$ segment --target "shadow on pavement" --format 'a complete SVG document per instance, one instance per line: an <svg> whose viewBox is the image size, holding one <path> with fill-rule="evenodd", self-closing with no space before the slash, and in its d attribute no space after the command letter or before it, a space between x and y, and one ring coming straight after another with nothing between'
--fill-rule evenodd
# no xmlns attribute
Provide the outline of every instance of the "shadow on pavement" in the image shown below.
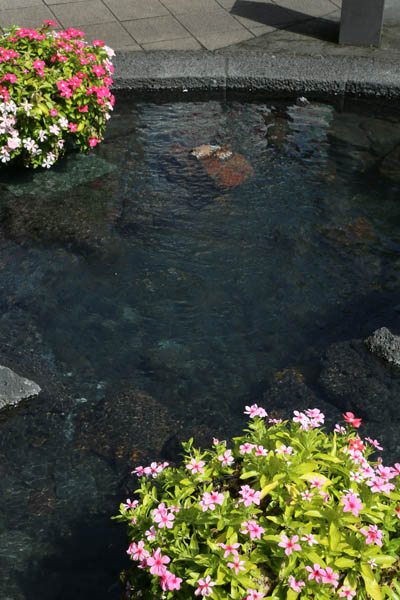
<svg viewBox="0 0 400 600"><path fill-rule="evenodd" d="M230 12L233 15L245 18L254 21L254 27L265 25L282 29L290 30L292 32L330 42L337 43L339 34L339 21L330 20L325 18L316 17L284 7L273 4L267 4L251 0L237 0Z"/></svg>

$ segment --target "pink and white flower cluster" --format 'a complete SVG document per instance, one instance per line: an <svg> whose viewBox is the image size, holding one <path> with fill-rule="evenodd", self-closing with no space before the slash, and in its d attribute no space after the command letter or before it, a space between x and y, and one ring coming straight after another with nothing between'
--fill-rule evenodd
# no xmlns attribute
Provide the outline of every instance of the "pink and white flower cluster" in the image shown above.
<svg viewBox="0 0 400 600"><path fill-rule="evenodd" d="M20 155L26 166L50 168L64 151L64 136L74 135L74 140L84 151L102 141L101 133L116 101L111 91L113 66L110 60L116 53L98 39L91 46L83 40L84 32L73 28L63 31L49 32L48 27L58 27L52 20L45 20L42 28L13 27L0 38L0 62L1 66L0 89L0 161L6 164ZM91 120L81 118L82 113L89 113ZM86 99L94 93L95 101Z"/></svg>
<svg viewBox="0 0 400 600"><path fill-rule="evenodd" d="M297 422L300 424L300 428L305 431L316 428L323 424L324 424L325 416L319 409L315 408L313 409L308 409L304 412L300 412L296 410L294 412L293 422Z"/></svg>
<svg viewBox="0 0 400 600"><path fill-rule="evenodd" d="M216 491L212 491L211 493L205 492L203 495L202 500L198 503L201 507L203 512L207 511L209 509L212 511L214 511L216 507L215 505L222 505L224 501L224 494Z"/></svg>
<svg viewBox="0 0 400 600"><path fill-rule="evenodd" d="M153 462L149 466L145 467L141 466L136 467L130 474L135 474L139 477L145 476L150 477L156 478L169 464L168 462L159 463Z"/></svg>

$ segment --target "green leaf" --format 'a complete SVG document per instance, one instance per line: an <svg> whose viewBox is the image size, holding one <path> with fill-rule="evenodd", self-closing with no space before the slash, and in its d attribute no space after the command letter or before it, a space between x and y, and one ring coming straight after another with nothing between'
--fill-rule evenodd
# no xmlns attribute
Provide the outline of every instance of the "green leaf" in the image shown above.
<svg viewBox="0 0 400 600"><path fill-rule="evenodd" d="M332 521L329 528L329 546L331 551L339 549L338 548L338 546L340 542L341 536L338 528L334 522Z"/></svg>
<svg viewBox="0 0 400 600"><path fill-rule="evenodd" d="M387 555L379 555L375 557L374 558L375 562L380 565L386 568L390 566L397 561L394 557Z"/></svg>
<svg viewBox="0 0 400 600"><path fill-rule="evenodd" d="M240 477L240 479L247 479L253 477L257 477L259 476L259 472L257 471L251 471L247 472L243 472Z"/></svg>
<svg viewBox="0 0 400 600"><path fill-rule="evenodd" d="M374 600L382 600L382 596L379 585L374 576L371 568L368 563L361 563L361 571L362 577L364 581L367 592Z"/></svg>
<svg viewBox="0 0 400 600"><path fill-rule="evenodd" d="M260 498L262 499L271 491L276 487L278 486L280 482L278 481L274 481L264 487L261 491L261 495Z"/></svg>
<svg viewBox="0 0 400 600"><path fill-rule="evenodd" d="M335 566L340 569L341 568L351 568L355 566L356 565L356 561L352 559L344 557L338 558L340 559L335 560Z"/></svg>

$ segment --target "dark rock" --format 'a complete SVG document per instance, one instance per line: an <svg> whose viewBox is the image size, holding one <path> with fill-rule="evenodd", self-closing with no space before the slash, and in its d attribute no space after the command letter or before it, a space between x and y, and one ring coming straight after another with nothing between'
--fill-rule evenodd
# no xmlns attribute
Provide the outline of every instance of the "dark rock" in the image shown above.
<svg viewBox="0 0 400 600"><path fill-rule="evenodd" d="M6 366L0 366L0 410L5 408L14 406L23 400L38 395L41 390L40 386L28 379L20 376Z"/></svg>
<svg viewBox="0 0 400 600"><path fill-rule="evenodd" d="M171 420L168 410L152 396L128 387L123 392L117 395L111 393L105 400L95 405L84 406L76 423L76 447L81 451L90 451L111 460L125 469L129 466L136 466L150 460L157 460L164 443L179 426Z"/></svg>
<svg viewBox="0 0 400 600"><path fill-rule="evenodd" d="M357 123L344 122L340 119L332 121L328 134L329 139L343 144L348 146L352 146L355 148L367 149L371 146L370 141L367 135Z"/></svg>
<svg viewBox="0 0 400 600"><path fill-rule="evenodd" d="M382 175L388 178L393 180L400 181L400 145L397 145L382 161L379 170Z"/></svg>
<svg viewBox="0 0 400 600"><path fill-rule="evenodd" d="M371 149L373 153L378 155L383 156L390 152L394 147L400 143L400 125L381 119L376 119L370 118L363 122L361 126L371 142Z"/></svg>
<svg viewBox="0 0 400 600"><path fill-rule="evenodd" d="M400 366L400 336L393 335L387 327L382 327L374 332L372 335L365 340L365 344L370 351L377 356L397 366Z"/></svg>

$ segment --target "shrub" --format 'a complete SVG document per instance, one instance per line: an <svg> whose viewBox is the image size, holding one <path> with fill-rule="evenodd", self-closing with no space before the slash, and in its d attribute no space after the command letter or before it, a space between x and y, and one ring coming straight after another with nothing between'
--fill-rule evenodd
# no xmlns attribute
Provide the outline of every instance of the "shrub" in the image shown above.
<svg viewBox="0 0 400 600"><path fill-rule="evenodd" d="M50 167L65 151L67 141L86 152L102 140L102 134L114 104L114 97L110 91L113 69L111 60L114 52L100 40L95 40L92 47L83 40L84 32L71 28L66 31L50 31L50 26L57 26L53 21L45 20L42 28L30 29L15 26L6 30L5 36L0 37L0 161L4 164L20 161L27 167Z"/></svg>
<svg viewBox="0 0 400 600"><path fill-rule="evenodd" d="M400 595L399 563L400 531L399 481L400 462L393 467L384 466L381 459L370 460L370 455L382 449L376 440L359 438L357 430L362 421L349 412L344 415L346 426L336 425L333 432L326 434L321 428L325 416L317 409L309 409L303 413L296 411L292 422L269 419L264 409L254 404L245 411L252 419L241 437L234 438L229 449L224 441L214 440L212 448L204 451L193 448L191 440L183 444L184 462L178 469L154 462L148 467L139 466L133 471L141 480L136 499L122 503L117 519L127 523L130 544L127 551L132 562L130 568L122 573L127 598L168 598L187 599L194 596L210 596L216 600L240 600L314 598L398 599Z"/></svg>

